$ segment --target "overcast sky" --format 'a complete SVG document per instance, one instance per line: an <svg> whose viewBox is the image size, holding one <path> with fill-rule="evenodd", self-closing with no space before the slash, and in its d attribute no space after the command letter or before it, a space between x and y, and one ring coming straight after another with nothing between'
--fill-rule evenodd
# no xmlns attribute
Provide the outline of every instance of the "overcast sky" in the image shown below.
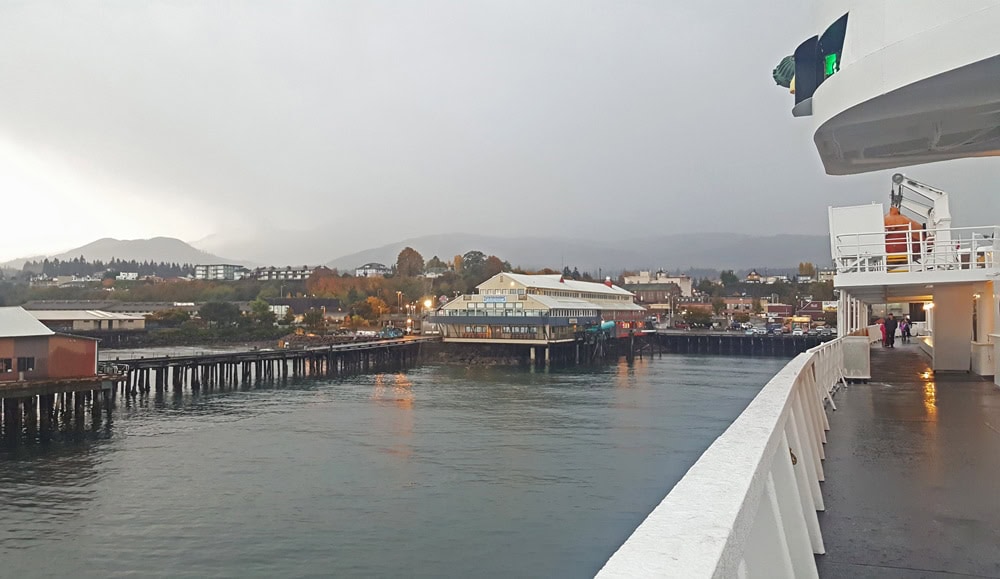
<svg viewBox="0 0 1000 579"><path fill-rule="evenodd" d="M421 234L464 231L502 235L604 235L623 230L826 233L826 205L886 200L890 174L826 177L812 143L810 122L790 117L791 95L772 83L771 68L813 31L808 3L800 0L687 2L633 0L198 2L97 1L0 3L0 187L3 199L0 260L66 249L103 237L135 238L162 235L213 245L250 231L330 227L346 240L329 257ZM981 224L997 213L998 161L979 160L907 169L909 175L952 191L956 225Z"/></svg>

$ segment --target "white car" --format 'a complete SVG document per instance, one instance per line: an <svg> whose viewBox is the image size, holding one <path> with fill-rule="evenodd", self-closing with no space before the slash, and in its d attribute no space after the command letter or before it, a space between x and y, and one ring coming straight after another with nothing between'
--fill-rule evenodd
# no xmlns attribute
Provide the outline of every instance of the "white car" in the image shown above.
<svg viewBox="0 0 1000 579"><path fill-rule="evenodd" d="M794 336L804 336L804 332L801 328L797 328L792 331L791 335Z"/></svg>

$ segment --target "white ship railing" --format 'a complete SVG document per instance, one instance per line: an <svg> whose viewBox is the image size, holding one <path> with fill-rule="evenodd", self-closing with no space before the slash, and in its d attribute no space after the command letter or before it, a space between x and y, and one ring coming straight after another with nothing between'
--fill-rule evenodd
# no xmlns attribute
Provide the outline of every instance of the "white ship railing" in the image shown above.
<svg viewBox="0 0 1000 579"><path fill-rule="evenodd" d="M833 246L837 273L863 273L867 272L890 273L970 269L997 270L1000 265L1000 226L972 227L929 230L890 226L881 231L840 234L835 236Z"/></svg>
<svg viewBox="0 0 1000 579"><path fill-rule="evenodd" d="M692 579L725 578L805 578L818 576L814 555L826 552L816 512L825 509L819 483L824 479L823 467L825 431L830 429L824 407L826 401L832 405L832 391L843 382L843 338L838 338L799 355L774 376L726 431L710 447L600 570L599 578L666 577Z"/></svg>

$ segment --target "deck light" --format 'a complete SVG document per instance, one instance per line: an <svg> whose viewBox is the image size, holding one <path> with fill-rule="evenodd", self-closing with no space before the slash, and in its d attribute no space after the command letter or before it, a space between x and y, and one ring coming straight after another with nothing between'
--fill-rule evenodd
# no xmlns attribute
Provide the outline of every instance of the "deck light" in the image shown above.
<svg viewBox="0 0 1000 579"><path fill-rule="evenodd" d="M933 309L934 305L934 303L933 302L929 302L924 304L923 309L925 311Z"/></svg>

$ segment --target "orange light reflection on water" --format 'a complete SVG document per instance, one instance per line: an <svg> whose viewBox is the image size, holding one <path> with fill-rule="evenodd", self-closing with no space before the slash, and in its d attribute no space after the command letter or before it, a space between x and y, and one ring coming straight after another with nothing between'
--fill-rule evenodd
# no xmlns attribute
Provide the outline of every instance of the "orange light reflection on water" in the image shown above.
<svg viewBox="0 0 1000 579"><path fill-rule="evenodd" d="M412 383L405 374L400 373L393 375L379 374L375 375L375 384L371 399L379 405L386 405L394 410L379 414L379 418L388 421L386 430L392 433L394 443L392 447L383 450L388 454L406 459L413 455L413 449L409 442L413 435L414 419L413 413L414 395L412 389Z"/></svg>

